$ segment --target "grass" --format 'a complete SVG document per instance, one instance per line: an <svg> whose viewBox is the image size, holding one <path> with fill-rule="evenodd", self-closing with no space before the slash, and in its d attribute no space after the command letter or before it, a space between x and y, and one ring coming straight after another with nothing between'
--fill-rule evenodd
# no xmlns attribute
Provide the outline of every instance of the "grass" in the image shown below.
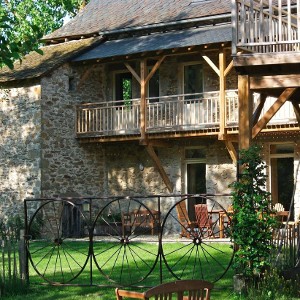
<svg viewBox="0 0 300 300"><path fill-rule="evenodd" d="M161 266L163 282L175 280L174 275L183 278L197 278L201 277L212 282L220 277L228 266L232 251L229 244L211 243L207 244L203 243L197 247L193 244L177 243L167 243L163 245L164 257L157 260L158 243L130 243L130 246L120 247L120 243L102 242L95 242L94 247L95 261L88 259L88 242L82 242L64 241L61 246L58 240L56 247L42 241L38 241L30 244L31 259L39 273L44 276L50 281L67 282L78 275L79 276L69 283L87 286L66 285L62 286L54 286L47 284L30 266L30 285L26 294L6 296L2 299L27 300L38 299L97 299L108 300L115 299L114 288L116 283L125 285L129 284L151 286L159 284L160 280L160 266ZM230 269L223 278L216 282L212 295L212 299L232 299L232 281L233 271ZM98 286L90 286L90 268L92 264L92 283ZM111 284L107 278L116 282ZM148 288L144 287L140 289L140 292ZM146 280L139 282L146 275ZM137 290L136 286L130 289ZM169 269L165 266L167 262Z"/></svg>

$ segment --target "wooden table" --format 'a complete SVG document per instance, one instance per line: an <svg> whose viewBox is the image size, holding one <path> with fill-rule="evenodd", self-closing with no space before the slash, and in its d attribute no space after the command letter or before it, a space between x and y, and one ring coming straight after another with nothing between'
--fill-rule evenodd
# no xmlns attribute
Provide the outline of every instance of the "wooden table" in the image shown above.
<svg viewBox="0 0 300 300"><path fill-rule="evenodd" d="M279 221L282 223L286 223L287 220L289 215L289 211L277 211L276 213L276 217L278 220Z"/></svg>

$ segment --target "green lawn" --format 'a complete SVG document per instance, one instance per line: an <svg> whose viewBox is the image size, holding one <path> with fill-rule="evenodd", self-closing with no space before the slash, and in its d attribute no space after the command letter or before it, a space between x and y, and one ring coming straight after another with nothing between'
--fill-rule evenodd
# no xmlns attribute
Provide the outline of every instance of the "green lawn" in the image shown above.
<svg viewBox="0 0 300 300"><path fill-rule="evenodd" d="M158 257L158 243L130 243L125 246L119 242L94 242L94 255L95 261L88 257L89 246L87 241L64 241L61 245L59 240L56 245L39 241L30 244L31 257L37 271L50 282L62 282L70 284L78 284L87 286L54 286L47 284L30 266L30 286L27 294L18 296L3 297L3 299L82 299L101 299L106 300L115 299L114 290L114 285L135 285L152 286L160 283L160 268L162 272L162 278L163 282L179 279L200 278L211 281L217 280L212 295L212 299L233 299L232 292L232 280L233 272L230 268L223 278L219 279L224 273L229 265L232 254L232 250L229 244L213 243L203 243L196 245L192 243L163 243L164 256ZM92 283L97 286L88 286L91 282L90 269L92 263ZM142 287L141 291L147 289Z"/></svg>

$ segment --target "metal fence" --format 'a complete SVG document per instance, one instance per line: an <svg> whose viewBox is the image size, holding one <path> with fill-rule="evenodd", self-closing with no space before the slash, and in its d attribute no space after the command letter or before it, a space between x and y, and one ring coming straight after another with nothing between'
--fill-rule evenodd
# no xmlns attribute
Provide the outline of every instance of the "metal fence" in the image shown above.
<svg viewBox="0 0 300 300"><path fill-rule="evenodd" d="M89 284L122 286L143 285L150 285L172 279L204 279L214 282L222 278L230 266L233 256L233 249L229 236L229 227L230 219L225 208L229 200L228 195L196 195L190 196L174 195L169 196L92 198L74 198L28 199L24 201L26 222L25 237L28 259L30 263L30 277L37 273L42 279L52 284ZM187 206L192 207L197 207L198 214L190 208L187 214Z"/></svg>

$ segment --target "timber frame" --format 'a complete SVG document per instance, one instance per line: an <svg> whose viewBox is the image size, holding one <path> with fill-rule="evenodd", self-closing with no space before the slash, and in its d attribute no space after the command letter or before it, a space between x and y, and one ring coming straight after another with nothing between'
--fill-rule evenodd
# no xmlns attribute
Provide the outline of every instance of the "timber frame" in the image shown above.
<svg viewBox="0 0 300 300"><path fill-rule="evenodd" d="M218 45L205 45L198 50L193 47L189 47L186 51L175 49L170 53L162 51L155 53L161 55L155 56L156 62L148 74L148 69L147 60L154 57L146 57L142 54L139 60L140 68L140 74L132 67L131 61L132 57L128 57L120 58L120 62L122 62L140 86L140 124L139 135L119 137L111 136L104 139L100 137L95 137L80 139L81 143L92 142L111 142L125 140L138 140L140 144L144 146L169 191L173 193L173 186L164 169L158 156L155 151L154 147L169 147L169 143L162 141L166 138L187 138L203 136L217 135L218 139L223 141L234 163L237 161L237 154L231 138L228 137L226 125L226 77L234 67L232 59L227 66L226 61L226 50L228 54L230 49L228 44L224 43ZM172 134L168 133L166 135L147 133L147 108L146 110L147 101L146 92L148 88L149 81L165 60L167 56L182 55L189 55L191 54L198 55L217 75L219 79L219 90L218 92L220 112L219 111L220 119L218 130L205 130L201 132L176 132ZM92 64L82 76L77 88L81 86L91 73L97 66ZM218 51L218 55L219 65L215 64L209 55L210 51Z"/></svg>
<svg viewBox="0 0 300 300"><path fill-rule="evenodd" d="M277 5L273 5L272 1L245 0L232 0L233 52L233 60L235 68L238 73L239 119L239 149L247 149L251 143L266 126L279 110L286 101L291 101L299 126L300 122L299 114L300 110L299 104L300 70L299 72L300 57L299 46L298 48L300 23L299 0L296 6L292 7L290 1L283 2L279 1ZM278 98L259 120L259 116L264 106L267 95ZM260 93L260 102L256 110L253 114L253 92ZM278 129L278 131L284 131L284 129ZM277 27L272 24L277 23Z"/></svg>

